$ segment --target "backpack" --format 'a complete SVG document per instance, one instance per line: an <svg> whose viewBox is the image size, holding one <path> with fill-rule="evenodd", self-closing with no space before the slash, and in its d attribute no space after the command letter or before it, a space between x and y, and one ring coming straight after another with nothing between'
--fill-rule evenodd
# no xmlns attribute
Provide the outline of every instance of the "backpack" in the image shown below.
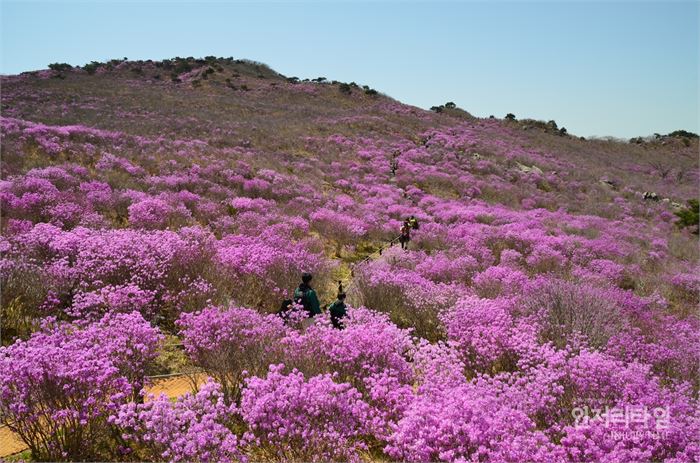
<svg viewBox="0 0 700 463"><path fill-rule="evenodd" d="M284 319L287 317L289 310L290 312L290 308L289 306L293 304L294 301L291 299L286 299L282 301L280 308L277 312L278 315Z"/></svg>
<svg viewBox="0 0 700 463"><path fill-rule="evenodd" d="M303 306L306 311L311 312L310 302L308 300L307 294L310 289L308 289L305 291L300 290L300 288L296 288L294 294L294 301L295 303Z"/></svg>

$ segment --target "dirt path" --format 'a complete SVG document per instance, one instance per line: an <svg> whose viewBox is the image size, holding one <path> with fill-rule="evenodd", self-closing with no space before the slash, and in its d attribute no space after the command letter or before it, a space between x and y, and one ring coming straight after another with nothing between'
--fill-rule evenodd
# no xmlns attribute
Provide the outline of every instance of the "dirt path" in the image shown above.
<svg viewBox="0 0 700 463"><path fill-rule="evenodd" d="M26 449L27 447L23 441L17 436L9 430L5 425L0 428L0 458L15 454L22 451Z"/></svg>
<svg viewBox="0 0 700 463"><path fill-rule="evenodd" d="M193 390L192 381L189 377L183 375L155 379L153 384L146 391L157 396L164 392L170 398L175 398ZM16 435L5 426L0 426L0 459L9 456L19 453L27 449L26 444ZM198 384L202 384L206 377L201 374L195 376L194 379Z"/></svg>

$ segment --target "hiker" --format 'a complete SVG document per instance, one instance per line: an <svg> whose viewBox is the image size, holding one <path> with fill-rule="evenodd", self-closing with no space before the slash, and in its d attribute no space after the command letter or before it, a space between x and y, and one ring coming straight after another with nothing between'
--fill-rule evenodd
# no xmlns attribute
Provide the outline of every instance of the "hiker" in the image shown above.
<svg viewBox="0 0 700 463"><path fill-rule="evenodd" d="M392 176L395 176L399 165L397 160L392 160L390 164L390 168Z"/></svg>
<svg viewBox="0 0 700 463"><path fill-rule="evenodd" d="M418 230L419 228L419 226L417 218L414 216L412 214L408 220L408 223L412 230Z"/></svg>
<svg viewBox="0 0 700 463"><path fill-rule="evenodd" d="M411 227L409 223L408 219L406 219L401 227L400 232L399 242L401 243L401 248L405 250L407 249L408 243L410 240L410 233Z"/></svg>
<svg viewBox="0 0 700 463"><path fill-rule="evenodd" d="M390 162L390 169L392 176L395 176L399 166L398 158L401 153L401 151L397 149L393 152L391 161Z"/></svg>
<svg viewBox="0 0 700 463"><path fill-rule="evenodd" d="M302 305L308 313L309 319L321 313L319 300L315 291L309 284L312 279L312 274L305 272L302 275L302 283L294 290L294 301L298 304Z"/></svg>
<svg viewBox="0 0 700 463"><path fill-rule="evenodd" d="M329 310L331 318L332 325L337 329L343 329L343 325L341 319L346 316L346 307L345 303L346 295L344 292L339 292L336 301L329 306Z"/></svg>

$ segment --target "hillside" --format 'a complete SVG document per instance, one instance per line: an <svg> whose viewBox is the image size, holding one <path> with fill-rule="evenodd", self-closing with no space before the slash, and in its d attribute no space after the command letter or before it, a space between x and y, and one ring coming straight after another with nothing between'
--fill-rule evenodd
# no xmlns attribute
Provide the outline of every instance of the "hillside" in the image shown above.
<svg viewBox="0 0 700 463"><path fill-rule="evenodd" d="M140 460L341 459L433 461L477 458L493 461L697 460L699 351L697 227L682 227L677 216L699 193L698 138L666 136L626 142L582 139L539 121L476 118L460 108L442 107L436 112L405 105L362 85L317 79L307 81L286 77L257 62L209 57L139 62L116 60L75 69L68 66L2 78L2 159L1 206L2 346L0 353L0 415L27 443L35 460L126 459L128 454ZM326 311L306 330L273 314L299 283L302 270L310 272L322 306L334 301L338 281L343 281L349 304L344 330L334 329ZM201 369L213 378L199 393L171 406L167 400L136 404L145 376L184 369ZM594 419L582 426L578 411L606 408L670 412L665 428L661 415L631 424ZM409 215L419 219L406 251L390 244ZM87 428L93 437L43 448L42 444ZM44 436L36 432L35 422L56 423ZM129 436L115 440L106 423L110 423ZM188 425L167 428L180 418Z"/></svg>

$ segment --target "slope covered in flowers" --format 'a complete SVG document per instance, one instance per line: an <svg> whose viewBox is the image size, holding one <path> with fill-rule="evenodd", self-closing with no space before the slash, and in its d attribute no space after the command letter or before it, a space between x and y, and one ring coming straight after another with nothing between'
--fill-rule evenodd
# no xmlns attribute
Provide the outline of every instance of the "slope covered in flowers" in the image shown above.
<svg viewBox="0 0 700 463"><path fill-rule="evenodd" d="M0 351L0 417L29 444L34 459L65 460L239 461L247 459L449 461L696 461L700 459L698 406L700 329L696 312L699 286L697 236L675 224L678 205L698 196L697 142L670 138L635 144L554 135L510 121L474 118L461 111L426 112L354 85L290 80L257 63L210 59L155 62L112 62L87 69L49 70L2 78L2 156L1 207L2 347ZM343 330L334 329L325 313L306 331L272 314L295 287L302 271L311 271L322 303L332 302L337 279L345 283L351 305ZM143 376L178 368L169 364L165 338L182 344L181 361L211 376L200 390L173 403L164 397L142 401ZM397 235L401 221L412 214L421 221L407 252L395 247L373 254ZM644 191L654 191L663 201L644 200Z"/></svg>

